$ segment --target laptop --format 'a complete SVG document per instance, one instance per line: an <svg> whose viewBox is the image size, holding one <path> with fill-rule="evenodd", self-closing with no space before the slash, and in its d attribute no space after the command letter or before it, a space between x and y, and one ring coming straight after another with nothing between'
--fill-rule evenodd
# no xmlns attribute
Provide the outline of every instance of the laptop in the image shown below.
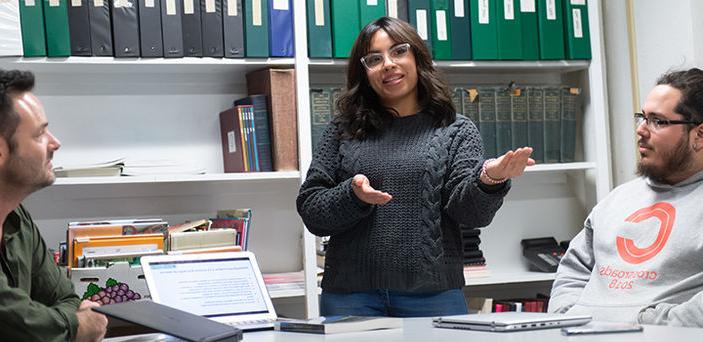
<svg viewBox="0 0 703 342"><path fill-rule="evenodd" d="M591 321L592 317L588 315L573 315L550 313L520 312L502 312L498 313L476 314L472 315L434 318L432 323L435 327L486 331L503 332L529 330L552 328L582 325Z"/></svg>
<svg viewBox="0 0 703 342"><path fill-rule="evenodd" d="M234 326L244 331L273 329L277 316L253 252L228 252L221 253L145 256L140 260L152 301Z"/></svg>

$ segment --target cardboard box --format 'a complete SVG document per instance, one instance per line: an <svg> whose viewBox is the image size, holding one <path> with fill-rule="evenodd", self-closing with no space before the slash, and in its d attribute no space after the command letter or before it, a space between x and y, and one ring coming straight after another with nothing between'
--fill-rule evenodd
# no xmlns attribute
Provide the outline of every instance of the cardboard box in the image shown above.
<svg viewBox="0 0 703 342"><path fill-rule="evenodd" d="M76 293L83 299L89 299L95 301L99 301L103 304L108 304L111 302L120 302L137 299L151 298L146 284L141 266L131 266L126 262L118 262L109 267L77 268L72 268L70 274L70 278L74 285Z"/></svg>

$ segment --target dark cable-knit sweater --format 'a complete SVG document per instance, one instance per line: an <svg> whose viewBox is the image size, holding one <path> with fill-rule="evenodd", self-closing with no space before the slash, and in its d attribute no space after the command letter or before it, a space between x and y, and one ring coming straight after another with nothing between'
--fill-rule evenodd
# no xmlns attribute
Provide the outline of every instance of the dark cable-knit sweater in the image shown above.
<svg viewBox="0 0 703 342"><path fill-rule="evenodd" d="M440 291L464 286L460 227L483 227L490 223L509 188L508 184L492 187L483 186L478 179L483 161L483 149L478 131L473 123L464 116L458 115L456 121L447 127L434 127L431 116L420 113L415 115L397 118L380 134L373 134L363 140L341 139L339 125L331 123L320 140L305 181L301 187L297 200L298 211L307 227L316 236L330 236L326 257L322 288L332 292L363 291L373 289L389 289L414 293ZM385 205L370 205L359 200L352 191L351 180L356 173L367 176L373 188L391 194L394 198Z"/></svg>

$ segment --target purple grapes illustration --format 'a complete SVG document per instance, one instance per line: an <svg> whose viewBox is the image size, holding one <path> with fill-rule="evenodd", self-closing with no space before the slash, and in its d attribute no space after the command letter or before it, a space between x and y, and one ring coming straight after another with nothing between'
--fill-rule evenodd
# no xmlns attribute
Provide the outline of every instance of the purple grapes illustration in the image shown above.
<svg viewBox="0 0 703 342"><path fill-rule="evenodd" d="M104 289L94 283L89 284L83 297L84 300L90 300L99 303L103 305L131 301L141 299L142 295L129 289L129 286L125 283L118 282L114 278L109 278L106 282Z"/></svg>

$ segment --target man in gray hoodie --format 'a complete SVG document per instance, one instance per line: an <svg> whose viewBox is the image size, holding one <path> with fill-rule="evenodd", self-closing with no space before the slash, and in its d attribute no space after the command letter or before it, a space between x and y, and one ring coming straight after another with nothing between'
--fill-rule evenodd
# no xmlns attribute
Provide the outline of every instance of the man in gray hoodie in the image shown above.
<svg viewBox="0 0 703 342"><path fill-rule="evenodd" d="M636 321L647 324L665 324L679 326L703 326L703 175L703 70L694 68L686 71L669 72L661 76L647 97L641 113L634 114L640 158L637 172L640 177L616 188L592 210L585 222L584 228L572 241L558 269L549 304L550 312L589 313L597 320L624 321Z"/></svg>

